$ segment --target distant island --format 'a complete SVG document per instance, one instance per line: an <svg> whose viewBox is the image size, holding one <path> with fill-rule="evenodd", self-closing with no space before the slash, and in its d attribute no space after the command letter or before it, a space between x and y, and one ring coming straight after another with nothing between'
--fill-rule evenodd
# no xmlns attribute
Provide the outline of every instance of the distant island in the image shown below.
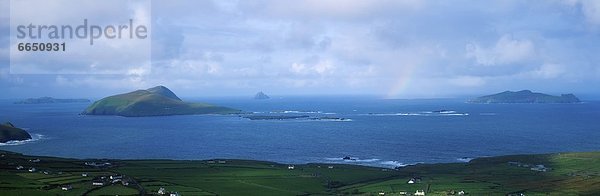
<svg viewBox="0 0 600 196"><path fill-rule="evenodd" d="M21 101L15 102L13 103L18 104L40 104L59 103L83 103L90 102L90 100L86 99L59 99L51 97L42 97L38 98L29 98Z"/></svg>
<svg viewBox="0 0 600 196"><path fill-rule="evenodd" d="M270 99L270 97L261 91L261 92L256 93L256 96L255 94L254 99L260 100L269 99Z"/></svg>
<svg viewBox="0 0 600 196"><path fill-rule="evenodd" d="M82 112L83 115L115 115L129 117L157 116L178 115L205 114L228 114L241 112L240 110L203 103L191 103L183 101L167 88L163 86L157 86L152 88L144 90L138 90L131 92L107 97L93 103Z"/></svg>
<svg viewBox="0 0 600 196"><path fill-rule="evenodd" d="M563 94L559 96L555 96L541 93L533 92L529 90L524 90L515 92L511 91L507 91L491 95L484 96L468 101L468 103L579 103L581 102L575 95L571 94Z"/></svg>
<svg viewBox="0 0 600 196"><path fill-rule="evenodd" d="M19 128L16 128L12 123L8 122L7 122L3 124L0 124L0 143L4 143L10 141L18 141L32 139L31 135L24 130Z"/></svg>

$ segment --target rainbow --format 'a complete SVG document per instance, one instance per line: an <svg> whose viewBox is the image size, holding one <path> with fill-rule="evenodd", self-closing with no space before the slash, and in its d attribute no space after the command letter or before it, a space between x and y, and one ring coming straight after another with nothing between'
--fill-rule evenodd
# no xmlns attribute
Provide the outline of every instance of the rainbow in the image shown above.
<svg viewBox="0 0 600 196"><path fill-rule="evenodd" d="M393 98L397 98L406 90L409 85L411 81L411 77L412 77L415 70L416 66L415 64L405 64L401 69L397 70L397 74L395 77L395 79L384 98L389 99Z"/></svg>

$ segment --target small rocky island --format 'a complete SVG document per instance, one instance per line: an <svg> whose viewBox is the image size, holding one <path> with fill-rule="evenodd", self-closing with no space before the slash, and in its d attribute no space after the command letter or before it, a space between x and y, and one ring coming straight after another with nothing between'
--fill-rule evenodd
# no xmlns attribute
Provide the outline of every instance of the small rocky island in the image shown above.
<svg viewBox="0 0 600 196"><path fill-rule="evenodd" d="M541 93L533 92L529 90L523 90L515 92L511 91L507 91L491 95L484 96L473 99L468 101L468 103L579 103L581 102L575 95L571 94L563 94L559 96L555 96Z"/></svg>
<svg viewBox="0 0 600 196"><path fill-rule="evenodd" d="M41 97L39 98L29 98L21 101L15 102L13 103L18 104L42 104L61 103L86 103L91 101L88 99L59 99L51 97Z"/></svg>
<svg viewBox="0 0 600 196"><path fill-rule="evenodd" d="M12 123L8 122L7 122L3 124L0 124L0 143L4 143L10 141L20 141L25 140L32 139L31 135L24 130L19 128L16 128Z"/></svg>
<svg viewBox="0 0 600 196"><path fill-rule="evenodd" d="M203 114L225 114L240 113L240 110L203 103L191 103L183 101L167 88L163 86L157 86L152 88L144 90L138 90L131 92L107 97L95 102L82 112L83 115L113 115L129 117L157 116L180 115Z"/></svg>
<svg viewBox="0 0 600 196"><path fill-rule="evenodd" d="M255 94L254 99L260 100L269 99L270 99L270 97L261 91L261 92L256 93L256 96Z"/></svg>

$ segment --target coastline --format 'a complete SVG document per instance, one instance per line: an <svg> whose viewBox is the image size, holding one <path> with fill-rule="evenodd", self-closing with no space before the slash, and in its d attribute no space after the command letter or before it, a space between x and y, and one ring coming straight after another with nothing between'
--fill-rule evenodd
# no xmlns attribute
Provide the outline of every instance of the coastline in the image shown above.
<svg viewBox="0 0 600 196"><path fill-rule="evenodd" d="M264 191L272 191L273 195L288 195L311 194L327 195L344 194L367 194L413 192L417 190L424 190L429 194L447 194L451 191L464 191L473 195L486 194L509 194L514 193L535 194L551 193L576 194L587 194L600 193L600 189L593 186L578 186L578 179L586 179L585 184L600 183L600 151L588 152L518 155L476 158L468 162L424 164L409 165L394 169L346 164L321 163L289 164L255 160L225 159L195 160L141 159L75 159L41 156L32 156L0 150L0 194L10 194L17 190L26 190L41 194L62 193L72 194L90 193L101 190L116 194L132 193L136 194L155 193L161 188L185 195L238 195L242 192L246 195L264 195ZM96 178L121 176L128 181L127 185L110 182L101 186L90 185ZM60 187L67 185L72 186L73 191L61 191Z"/></svg>

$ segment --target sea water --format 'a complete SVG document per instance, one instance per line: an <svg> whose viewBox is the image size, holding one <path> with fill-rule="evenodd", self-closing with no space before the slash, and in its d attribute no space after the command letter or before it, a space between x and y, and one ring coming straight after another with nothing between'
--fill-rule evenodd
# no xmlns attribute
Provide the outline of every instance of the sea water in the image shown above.
<svg viewBox="0 0 600 196"><path fill-rule="evenodd" d="M202 101L243 110L249 114L237 115L198 115L147 117L94 116L78 115L91 103L37 104L13 104L13 100L0 100L0 121L8 121L29 131L35 138L31 141L0 144L0 149L28 154L76 158L157 159L201 159L224 158L263 160L285 163L342 163L389 167L403 166L409 164L469 161L471 158L502 155L600 150L600 102L590 101L578 104L469 104L461 99L437 99L417 100L381 99L366 97L277 97L267 100L255 100L247 98L221 98L185 99L189 101ZM251 120L243 117L249 115L305 115L311 118L279 120Z"/></svg>

